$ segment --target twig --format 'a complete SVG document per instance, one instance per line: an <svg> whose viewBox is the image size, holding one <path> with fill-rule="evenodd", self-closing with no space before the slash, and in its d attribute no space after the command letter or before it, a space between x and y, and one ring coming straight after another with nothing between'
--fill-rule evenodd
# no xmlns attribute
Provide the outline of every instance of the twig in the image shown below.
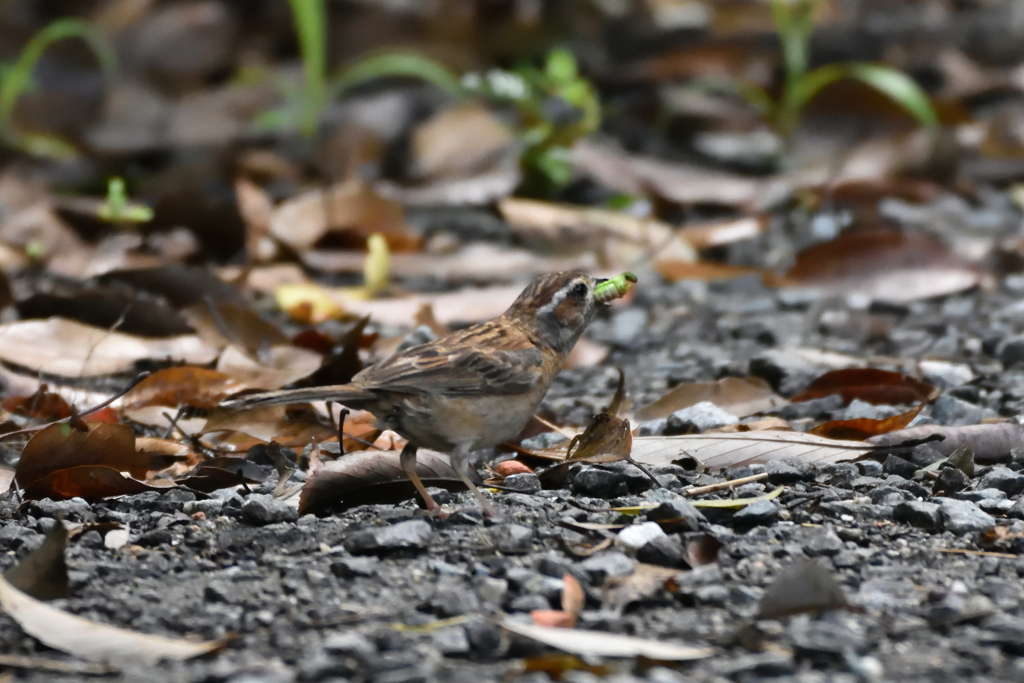
<svg viewBox="0 0 1024 683"><path fill-rule="evenodd" d="M710 493L726 489L730 489L738 485L759 481L768 477L768 473L762 473L750 476L706 486L688 489L683 494L687 496L694 496L706 493Z"/></svg>

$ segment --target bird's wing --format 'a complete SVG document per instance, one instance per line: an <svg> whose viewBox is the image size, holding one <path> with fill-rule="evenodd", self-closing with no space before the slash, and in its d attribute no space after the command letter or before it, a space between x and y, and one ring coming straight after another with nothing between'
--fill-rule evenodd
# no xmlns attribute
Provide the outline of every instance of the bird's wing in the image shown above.
<svg viewBox="0 0 1024 683"><path fill-rule="evenodd" d="M543 353L524 336L503 327L485 323L433 342L414 347L369 367L354 378L355 382L371 390L464 396L525 393L535 388L542 375Z"/></svg>

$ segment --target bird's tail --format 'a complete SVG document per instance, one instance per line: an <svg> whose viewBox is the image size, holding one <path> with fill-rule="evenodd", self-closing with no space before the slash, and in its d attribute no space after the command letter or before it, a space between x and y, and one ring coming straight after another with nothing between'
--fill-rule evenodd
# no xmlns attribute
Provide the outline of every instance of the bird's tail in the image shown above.
<svg viewBox="0 0 1024 683"><path fill-rule="evenodd" d="M293 403L298 403L321 400L328 400L340 403L356 402L373 398L374 394L357 385L332 385L270 391L255 393L234 397L221 402L220 407L232 409L243 409L266 406Z"/></svg>

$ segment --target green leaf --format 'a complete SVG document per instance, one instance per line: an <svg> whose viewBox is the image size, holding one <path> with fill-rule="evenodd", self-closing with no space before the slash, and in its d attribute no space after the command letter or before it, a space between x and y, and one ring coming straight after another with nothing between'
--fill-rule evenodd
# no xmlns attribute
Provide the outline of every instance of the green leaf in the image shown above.
<svg viewBox="0 0 1024 683"><path fill-rule="evenodd" d="M459 77L442 64L418 54L398 52L386 52L366 57L348 67L332 81L332 92L337 94L374 79L390 77L407 77L421 79L455 95L461 94L462 90Z"/></svg>
<svg viewBox="0 0 1024 683"><path fill-rule="evenodd" d="M926 92L911 78L903 72L884 65L859 63L849 65L850 77L861 81L882 93L901 106L916 118L921 125L931 127L938 126L938 117Z"/></svg>
<svg viewBox="0 0 1024 683"><path fill-rule="evenodd" d="M573 168L569 151L560 147L552 147L537 154L532 160L533 165L555 186L563 186L569 183L572 178Z"/></svg>
<svg viewBox="0 0 1024 683"><path fill-rule="evenodd" d="M304 81L299 126L303 134L309 137L315 134L320 114L327 101L326 66L327 59L326 38L327 13L323 0L290 0L294 24L298 36L303 65Z"/></svg>
<svg viewBox="0 0 1024 683"><path fill-rule="evenodd" d="M565 49L555 49L548 53L545 69L545 72L548 78L555 84L569 84L578 79L578 69L576 60L573 54L569 51Z"/></svg>

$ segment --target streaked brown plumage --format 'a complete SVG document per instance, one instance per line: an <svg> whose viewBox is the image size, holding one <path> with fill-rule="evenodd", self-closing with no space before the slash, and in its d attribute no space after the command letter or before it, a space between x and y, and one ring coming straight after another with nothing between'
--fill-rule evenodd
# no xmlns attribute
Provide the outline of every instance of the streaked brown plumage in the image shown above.
<svg viewBox="0 0 1024 683"><path fill-rule="evenodd" d="M489 513L494 513L489 503L468 477L468 454L475 450L491 447L516 437L536 410L565 359L599 306L594 300L594 287L602 281L576 271L543 275L532 282L503 315L396 354L358 373L349 384L274 391L242 396L222 403L228 407L247 407L328 399L356 409L365 409L377 416L379 427L392 429L410 441L401 454L402 467L431 510L439 509L414 471L417 446L450 453L455 470Z"/></svg>

